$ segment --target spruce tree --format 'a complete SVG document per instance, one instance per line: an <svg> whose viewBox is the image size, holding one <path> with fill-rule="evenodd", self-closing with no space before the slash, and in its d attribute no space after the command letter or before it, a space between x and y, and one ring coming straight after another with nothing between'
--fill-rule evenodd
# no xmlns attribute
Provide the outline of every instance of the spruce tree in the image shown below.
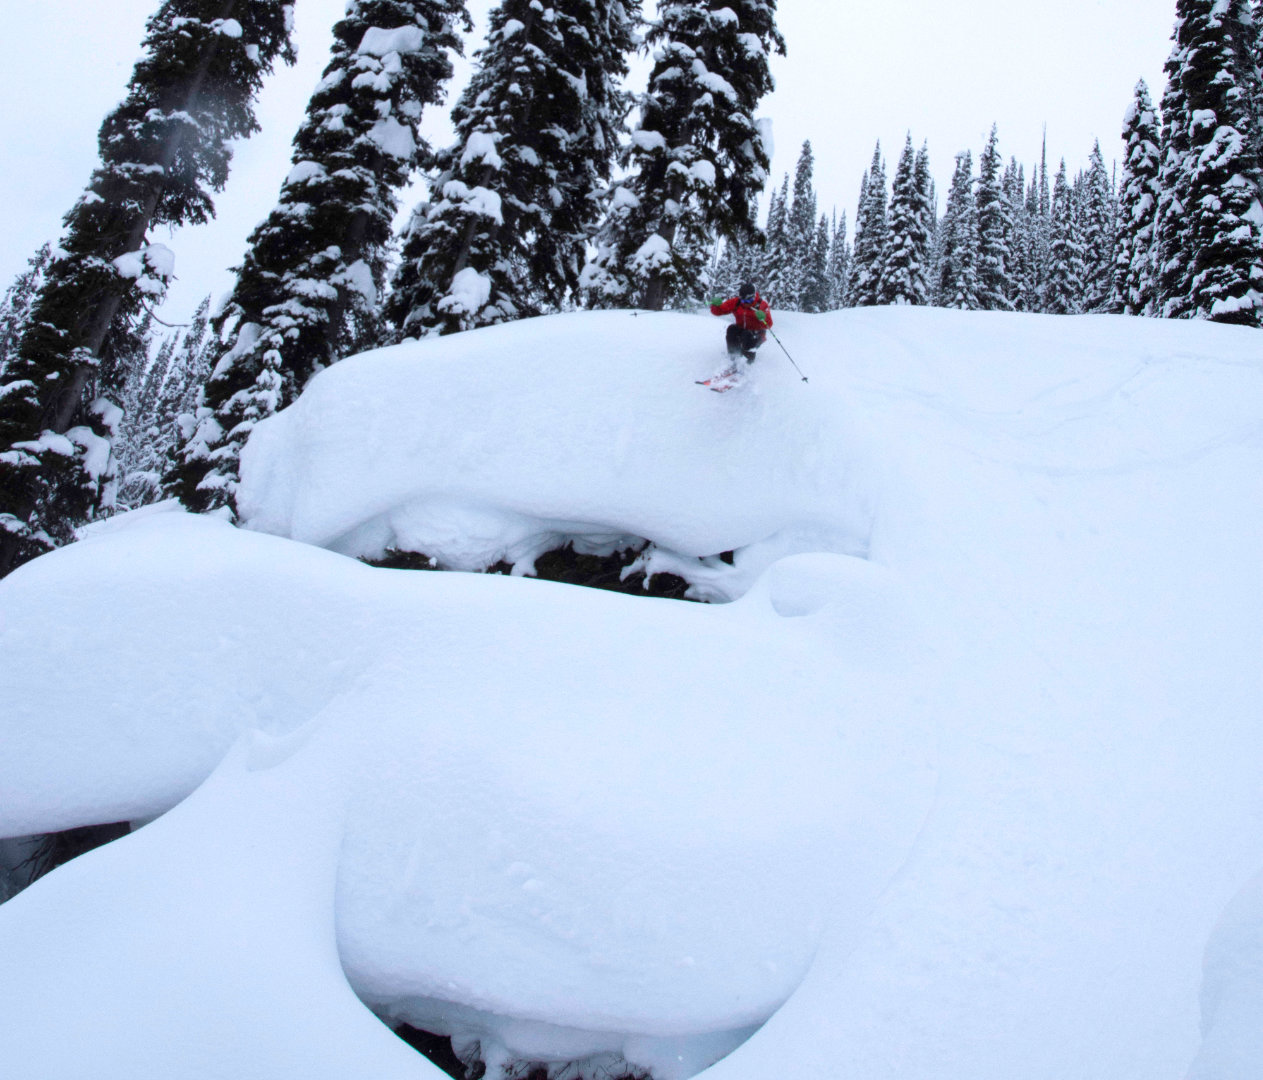
<svg viewBox="0 0 1263 1080"><path fill-rule="evenodd" d="M1007 298L1013 310L1025 311L1031 273L1031 225L1026 198L1026 187L1023 168L1012 156L1006 168L1002 185L1003 195L1010 212L1011 228L1008 239L1010 255Z"/></svg>
<svg viewBox="0 0 1263 1080"><path fill-rule="evenodd" d="M1081 312L1084 297L1083 274L1083 253L1078 230L1077 209L1063 159L1055 181L1052 200L1050 230L1050 266L1044 308L1047 312L1055 314L1075 314Z"/></svg>
<svg viewBox="0 0 1263 1080"><path fill-rule="evenodd" d="M1083 248L1083 311L1099 313L1110 310L1113 287L1113 264L1115 251L1117 214L1111 178L1106 170L1098 141L1094 145L1089 161L1089 168L1084 177L1081 213L1081 241Z"/></svg>
<svg viewBox="0 0 1263 1080"><path fill-rule="evenodd" d="M16 350L28 322L32 305L41 288L48 267L52 259L51 245L46 243L28 261L27 268L19 274L0 301L0 380L2 380L10 358Z"/></svg>
<svg viewBox="0 0 1263 1080"><path fill-rule="evenodd" d="M209 323L210 297L206 297L197 308L189 326L169 335L134 393L135 406L127 408L118 460L121 486L119 501L122 508L135 508L174 494L181 447L193 429L193 413L199 392L209 373L217 341Z"/></svg>
<svg viewBox="0 0 1263 1080"><path fill-rule="evenodd" d="M836 214L831 241L827 274L829 281L829 310L837 310L850 306L849 293L849 283L851 252L847 236L847 219L845 209L840 214Z"/></svg>
<svg viewBox="0 0 1263 1080"><path fill-rule="evenodd" d="M791 310L810 310L806 305L805 293L809 268L814 255L813 249L817 228L817 201L813 185L814 158L810 142L805 140L796 167L791 203L786 220L786 248L787 258L778 306Z"/></svg>
<svg viewBox="0 0 1263 1080"><path fill-rule="evenodd" d="M1258 107L1258 33L1246 0L1178 0L1175 46L1166 68L1170 82L1164 102L1164 132L1168 137L1162 177L1164 200L1160 239L1164 261L1162 283L1165 314L1257 326L1263 324L1263 186Z"/></svg>
<svg viewBox="0 0 1263 1080"><path fill-rule="evenodd" d="M828 271L831 233L828 216L822 214L809 244L798 310L811 313L818 313L830 310L830 284Z"/></svg>
<svg viewBox="0 0 1263 1080"><path fill-rule="evenodd" d="M1125 116L1123 134L1126 152L1120 196L1120 228L1115 254L1111 309L1118 313L1133 315L1155 314L1156 288L1153 263L1157 208L1161 194L1160 126L1146 83L1140 79L1135 89L1135 97Z"/></svg>
<svg viewBox="0 0 1263 1080"><path fill-rule="evenodd" d="M379 336L378 310L399 190L407 183L427 148L418 141L417 127L424 107L439 102L452 69L449 53L460 49L459 28L470 22L463 0L349 0L344 17L334 24L332 54L293 141L292 167L275 208L253 233L230 300L216 324L232 327L205 392L199 428L184 451L182 498L190 508L207 509L224 504L235 481L240 450L255 422L292 402L313 374L345 356L372 346Z"/></svg>
<svg viewBox="0 0 1263 1080"><path fill-rule="evenodd" d="M853 306L872 306L879 303L879 288L888 230L886 173L879 142L875 150L872 162L862 181L860 203L857 214L851 264L850 294Z"/></svg>
<svg viewBox="0 0 1263 1080"><path fill-rule="evenodd" d="M1051 269L1051 190L1047 162L1046 132L1041 144L1041 157L1037 177L1032 177L1032 190L1028 198L1028 204L1031 217L1031 292L1028 298L1028 310L1035 312L1047 312L1046 300Z"/></svg>
<svg viewBox="0 0 1263 1080"><path fill-rule="evenodd" d="M878 289L878 304L923 305L928 302L928 270L926 263L929 247L925 200L911 138L909 133L896 170L889 211L888 230Z"/></svg>
<svg viewBox="0 0 1263 1080"><path fill-rule="evenodd" d="M586 248L596 224L598 194L607 186L629 102L620 88L639 13L639 0L557 0L503 0L491 13L489 34L471 82L452 111L457 143L440 154L429 199L416 209L405 231L401 261L387 305L387 314L400 335L408 337L452 333L557 309L578 287ZM699 232L699 271L711 254L711 234Z"/></svg>
<svg viewBox="0 0 1263 1080"><path fill-rule="evenodd" d="M160 298L173 268L170 250L148 240L151 228L205 222L213 215L212 193L222 189L227 179L234 141L258 130L252 103L264 77L278 58L291 60L292 5L274 0L165 0L148 22L142 57L135 66L125 99L103 122L99 143L101 160L84 195L68 213L60 246L32 308L30 320L0 388L0 532L0 573L73 536L74 528L89 517L102 495L115 405L102 396L111 350L131 333L148 298Z"/></svg>
<svg viewBox="0 0 1263 1080"><path fill-rule="evenodd" d="M789 179L786 173L779 191L773 191L770 201L764 244L759 257L756 261L757 272L752 276L761 293L774 306L782 307L788 284L788 267L791 257L788 228L789 200Z"/></svg>
<svg viewBox="0 0 1263 1080"><path fill-rule="evenodd" d="M784 53L784 42L775 24L776 0L663 0L645 41L655 55L647 92L640 100L641 118L622 163L628 175L610 191L606 221L598 238L596 255L583 280L594 304L661 310L671 298L695 295L705 239L713 232L727 239L754 232L754 201L767 180L768 152L753 116L758 103L774 87L769 65L770 52Z"/></svg>
<svg viewBox="0 0 1263 1080"><path fill-rule="evenodd" d="M1187 318L1191 312L1190 300L1191 282L1189 269L1191 241L1190 224L1187 209L1191 172L1188 105L1180 76L1188 50L1179 38L1180 22L1177 21L1173 47L1164 67L1167 80L1161 103L1162 127L1160 148L1161 162L1154 258L1157 287L1157 314L1167 318Z"/></svg>
<svg viewBox="0 0 1263 1080"><path fill-rule="evenodd" d="M993 123L986 147L980 158L980 169L975 196L978 220L978 303L983 310L1011 310L1009 268L1012 256L1009 246L1012 229L1012 217L1003 191L997 129Z"/></svg>
<svg viewBox="0 0 1263 1080"><path fill-rule="evenodd" d="M979 306L978 247L978 219L973 187L972 156L968 150L957 155L956 167L943 218L939 225L940 239L935 282L935 302L937 306L975 311Z"/></svg>

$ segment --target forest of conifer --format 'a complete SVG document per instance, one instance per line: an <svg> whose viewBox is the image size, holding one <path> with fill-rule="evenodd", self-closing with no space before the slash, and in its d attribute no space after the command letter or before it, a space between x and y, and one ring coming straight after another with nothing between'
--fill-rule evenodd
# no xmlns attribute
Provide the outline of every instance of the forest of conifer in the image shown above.
<svg viewBox="0 0 1263 1080"><path fill-rule="evenodd" d="M877 305L925 305L985 311L1067 314L1104 313L1263 325L1263 33L1257 0L1179 0L1160 107L1143 81L1120 107L1122 144L1115 167L1098 141L1078 161L1005 161L995 126L983 147L957 148L950 186L936 191L928 146L908 135L894 159L878 143L852 211L817 204L812 145L804 142L795 175L768 189L770 157L755 110L772 85L768 59L784 49L773 0L669 0L648 23L639 0L598 0L579 6L504 0L495 8L469 84L452 108L456 142L436 149L420 136L419 120L441 101L470 22L463 0L352 0L334 31L334 48L299 130L274 211L253 233L231 296L214 311L205 302L190 327L166 328L153 314L167 287L171 252L151 238L156 227L209 220L231 169L232 140L253 134L256 93L275 62L292 60L292 7L279 1L164 0L151 18L126 99L102 123L101 159L58 242L36 254L0 306L0 576L70 538L86 521L175 494L191 509L233 508L241 449L255 424L291 403L316 371L373 346L581 307L695 308L703 296L753 280L774 308L808 312ZM427 197L393 234L402 190L419 171L431 178ZM645 87L628 87L628 62L642 33L654 60Z"/></svg>

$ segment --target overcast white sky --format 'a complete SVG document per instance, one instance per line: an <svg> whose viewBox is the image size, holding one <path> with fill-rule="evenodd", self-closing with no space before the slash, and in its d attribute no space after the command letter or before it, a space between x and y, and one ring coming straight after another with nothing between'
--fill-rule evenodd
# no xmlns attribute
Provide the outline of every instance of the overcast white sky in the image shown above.
<svg viewBox="0 0 1263 1080"><path fill-rule="evenodd" d="M945 192L958 150L980 151L992 122L998 122L1002 151L1028 164L1037 161L1045 123L1051 163L1065 155L1072 170L1085 164L1094 138L1100 138L1107 162L1119 155L1122 116L1140 76L1159 97L1176 0L1060 0L1042 5L986 0L781 0L779 19L790 53L773 65L778 87L761 111L775 122L774 177L793 170L803 139L812 140L821 207L854 210L860 179L879 138L893 166L909 129L916 143L927 140L940 192ZM6 31L0 42L0 161L0 288L5 288L38 245L59 235L60 219L81 191L95 162L97 129L105 113L120 99L138 52L145 20L159 0L0 0ZM260 101L261 134L239 147L229 187L219 200L219 219L208 226L157 238L176 248L178 282L164 312L172 319L183 319L205 293L226 291L250 230L269 211L288 167L289 141L327 57L330 30L346 0L297 0L298 65L271 78ZM424 125L440 144L449 132L445 108L428 111ZM470 0L479 23L471 48L476 47L492 0ZM448 101L453 99L468 69L462 65Z"/></svg>

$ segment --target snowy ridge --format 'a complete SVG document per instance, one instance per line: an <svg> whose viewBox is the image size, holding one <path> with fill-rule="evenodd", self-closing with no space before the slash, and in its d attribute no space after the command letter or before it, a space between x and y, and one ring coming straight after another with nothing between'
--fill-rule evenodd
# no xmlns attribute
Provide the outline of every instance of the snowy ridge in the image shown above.
<svg viewBox="0 0 1263 1080"><path fill-rule="evenodd" d="M572 541L580 551L606 552L649 539L655 546L649 566L697 581L699 597L732 599L777 557L807 550L863 554L875 502L863 437L840 401L811 395L770 345L757 363L758 379L723 403L692 385L724 364L720 323L708 317L600 311L541 319L367 353L319 374L294 407L261 424L244 457L239 506L246 526L357 556L379 557L389 548L426 553L448 569L479 570L504 561L529 574L538 555ZM737 566L729 569L715 557L736 548Z"/></svg>
<svg viewBox="0 0 1263 1080"><path fill-rule="evenodd" d="M103 1078L352 1076L324 1033L345 1032L360 1074L435 1076L359 1004L447 1035L505 1080L538 1062L590 1079L649 1071L656 1080L761 1080L786 1070L867 1080L1183 1080L1252 1080L1263 1068L1254 1016L1263 993L1257 869L1263 862L1259 653L1263 627L1263 369L1255 331L1185 323L873 309L778 319L776 328L812 380L808 388L767 349L740 390L717 396L691 384L719 362L720 323L707 317L600 314L541 319L367 355L322 373L295 406L259 426L244 455L243 528L161 507L115 520L0 582L0 678L10 690L0 732L0 837L104 820L160 818L54 872L0 908L0 1040L19 1080L77 1080L87 1059ZM647 538L726 605L691 605L490 575L380 570L346 558L402 544L458 567L511 556L522 573L545 542L615 543ZM180 1008L191 992L229 1002L222 1010Z"/></svg>

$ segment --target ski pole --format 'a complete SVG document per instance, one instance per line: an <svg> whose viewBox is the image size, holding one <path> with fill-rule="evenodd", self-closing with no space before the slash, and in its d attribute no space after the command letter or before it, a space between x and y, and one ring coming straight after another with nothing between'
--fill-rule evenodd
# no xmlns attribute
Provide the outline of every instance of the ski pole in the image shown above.
<svg viewBox="0 0 1263 1080"><path fill-rule="evenodd" d="M773 330L769 326L768 331L776 342L780 346L795 369L801 377L801 381L805 382L809 382L808 378L804 374Z"/></svg>

